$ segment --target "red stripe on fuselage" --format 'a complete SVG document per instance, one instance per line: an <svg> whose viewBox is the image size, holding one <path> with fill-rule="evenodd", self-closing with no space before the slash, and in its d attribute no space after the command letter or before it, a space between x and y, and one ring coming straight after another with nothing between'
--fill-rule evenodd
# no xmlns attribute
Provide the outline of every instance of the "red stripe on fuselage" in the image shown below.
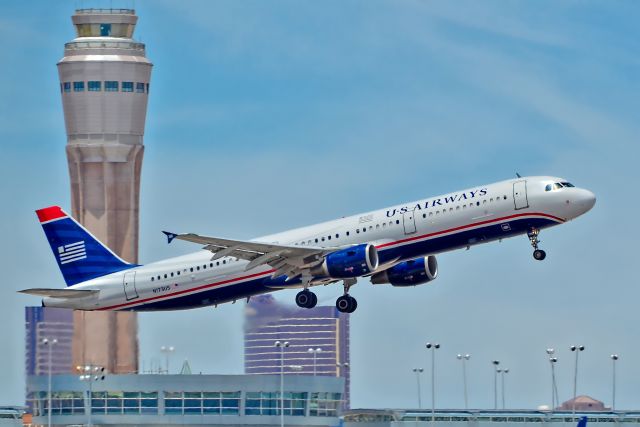
<svg viewBox="0 0 640 427"><path fill-rule="evenodd" d="M35 211L41 223L48 222L57 219L67 217L67 214L58 206L51 206L52 207L43 208Z"/></svg>
<svg viewBox="0 0 640 427"><path fill-rule="evenodd" d="M563 219L549 214L541 213L522 213L469 224L435 232L396 241L376 246L377 249L383 248L394 245L431 237L462 230L494 222L499 222L511 219L529 216L541 216L561 222L566 222ZM229 279L219 282L199 286L195 288L182 290L174 293L152 297L146 299L133 301L113 306L97 309L102 311L107 310L112 310L127 307L161 299L171 299L176 296L215 287L221 285L253 278L273 273L276 270L270 270L261 273L257 273L240 277L233 279Z"/></svg>
<svg viewBox="0 0 640 427"><path fill-rule="evenodd" d="M147 299L139 300L108 307L101 308L98 310L109 310L116 309L139 304L164 298L171 298L175 296L183 294L197 291L218 286L229 283L257 277L268 274L273 273L275 270L272 269L261 273L257 273L233 279L229 279L219 282L208 284L203 285L193 288L180 291L166 295L162 295L148 298Z"/></svg>
<svg viewBox="0 0 640 427"><path fill-rule="evenodd" d="M386 243L376 246L376 249L386 248L386 247L417 240L423 239L466 229L495 222L500 222L516 218L528 216L540 216L552 219L561 222L566 222L563 219L549 214L541 213L522 213L499 218L496 218L447 229L436 232L424 234L419 236L414 236L410 238L402 239L397 241Z"/></svg>

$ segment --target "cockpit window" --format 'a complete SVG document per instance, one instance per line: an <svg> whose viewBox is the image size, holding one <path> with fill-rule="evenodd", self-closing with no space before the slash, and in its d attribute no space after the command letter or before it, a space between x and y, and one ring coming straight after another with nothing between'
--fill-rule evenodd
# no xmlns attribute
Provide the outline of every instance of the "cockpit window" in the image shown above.
<svg viewBox="0 0 640 427"><path fill-rule="evenodd" d="M558 190L564 187L575 187L574 185L568 182L564 182L560 183L555 183L546 185L545 190L546 191Z"/></svg>

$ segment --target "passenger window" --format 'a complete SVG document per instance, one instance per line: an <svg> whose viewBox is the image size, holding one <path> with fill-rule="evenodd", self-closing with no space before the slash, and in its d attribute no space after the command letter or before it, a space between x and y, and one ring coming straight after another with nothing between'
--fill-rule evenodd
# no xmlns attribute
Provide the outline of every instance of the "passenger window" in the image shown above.
<svg viewBox="0 0 640 427"><path fill-rule="evenodd" d="M168 275L167 277L167 274L164 274L164 278L167 279Z"/></svg>
<svg viewBox="0 0 640 427"><path fill-rule="evenodd" d="M322 237L321 240L322 241L324 242L325 241L325 237Z"/></svg>
<svg viewBox="0 0 640 427"><path fill-rule="evenodd" d="M483 199L483 204L486 204L487 202L486 198L484 201Z"/></svg>
<svg viewBox="0 0 640 427"><path fill-rule="evenodd" d="M155 280L154 277L151 277L151 281L154 281Z"/></svg>
<svg viewBox="0 0 640 427"><path fill-rule="evenodd" d="M505 195L503 196L504 200L507 200L507 196Z"/></svg>
<svg viewBox="0 0 640 427"><path fill-rule="evenodd" d="M350 234L349 230L348 232L347 230L346 235L349 236Z"/></svg>
<svg viewBox="0 0 640 427"><path fill-rule="evenodd" d="M381 225L383 226L381 227L386 228L386 224L387 226L386 222Z"/></svg>
<svg viewBox="0 0 640 427"><path fill-rule="evenodd" d="M476 203L476 206L480 206L480 202L478 200Z"/></svg>
<svg viewBox="0 0 640 427"><path fill-rule="evenodd" d="M200 266L197 266L196 269L198 272L200 270Z"/></svg>
<svg viewBox="0 0 640 427"><path fill-rule="evenodd" d="M178 270L176 274L179 276L181 274L180 270L179 272Z"/></svg>
<svg viewBox="0 0 640 427"><path fill-rule="evenodd" d="M213 263L210 263L210 267L213 268Z"/></svg>
<svg viewBox="0 0 640 427"><path fill-rule="evenodd" d="M216 263L216 266L219 266L220 264L220 263L218 260Z"/></svg>
<svg viewBox="0 0 640 427"><path fill-rule="evenodd" d="M337 238L339 238L339 234L337 232L335 236Z"/></svg>
<svg viewBox="0 0 640 427"><path fill-rule="evenodd" d="M161 276L159 274L157 277L157 280L161 280Z"/></svg>
<svg viewBox="0 0 640 427"><path fill-rule="evenodd" d="M363 233L367 231L366 227L363 227L362 231Z"/></svg>
<svg viewBox="0 0 640 427"><path fill-rule="evenodd" d="M223 264L226 264L226 260L223 260Z"/></svg>
<svg viewBox="0 0 640 427"><path fill-rule="evenodd" d="M429 213L430 218L432 215L433 217L433 212L432 211L430 212Z"/></svg>
<svg viewBox="0 0 640 427"><path fill-rule="evenodd" d="M192 266L190 269L190 272L193 272L194 270Z"/></svg>
<svg viewBox="0 0 640 427"><path fill-rule="evenodd" d="M356 233L359 234L360 233L360 229L356 229Z"/></svg>
<svg viewBox="0 0 640 427"><path fill-rule="evenodd" d="M204 266L203 264L203 269L206 269L207 268L206 263Z"/></svg>
<svg viewBox="0 0 640 427"><path fill-rule="evenodd" d="M440 214L440 213L439 209L437 212L436 210L436 216Z"/></svg>
<svg viewBox="0 0 640 427"><path fill-rule="evenodd" d="M380 228L380 224L376 224L376 229L379 229Z"/></svg>
<svg viewBox="0 0 640 427"><path fill-rule="evenodd" d="M460 208L459 204L457 207L456 205L456 210L459 210Z"/></svg>
<svg viewBox="0 0 640 427"><path fill-rule="evenodd" d="M401 222L398 220L396 220L396 224L399 224Z"/></svg>
<svg viewBox="0 0 640 427"><path fill-rule="evenodd" d="M171 277L174 277L174 273L172 271L170 274Z"/></svg>

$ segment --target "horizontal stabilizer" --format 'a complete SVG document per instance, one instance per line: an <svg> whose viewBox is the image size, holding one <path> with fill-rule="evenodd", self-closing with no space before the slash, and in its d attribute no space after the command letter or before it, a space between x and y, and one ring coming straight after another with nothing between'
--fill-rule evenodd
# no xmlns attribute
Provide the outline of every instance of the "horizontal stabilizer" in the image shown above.
<svg viewBox="0 0 640 427"><path fill-rule="evenodd" d="M61 298L65 298L69 299L74 298L79 298L86 297L98 294L100 290L87 290L65 289L34 288L18 291L21 293L43 297Z"/></svg>

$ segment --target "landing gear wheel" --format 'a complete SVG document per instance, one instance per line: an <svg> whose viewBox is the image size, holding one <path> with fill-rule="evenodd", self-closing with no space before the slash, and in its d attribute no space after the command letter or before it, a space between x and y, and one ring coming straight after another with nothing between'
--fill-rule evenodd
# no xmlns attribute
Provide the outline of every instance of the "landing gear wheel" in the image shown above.
<svg viewBox="0 0 640 427"><path fill-rule="evenodd" d="M545 251L540 249L536 249L535 251L534 249L533 255L534 259L541 261L545 259L546 257L546 253Z"/></svg>
<svg viewBox="0 0 640 427"><path fill-rule="evenodd" d="M312 292L306 289L301 291L297 294L295 299L296 303L299 307L306 308L312 308L316 306L317 302L317 296Z"/></svg>
<svg viewBox="0 0 640 427"><path fill-rule="evenodd" d="M357 303L356 299L347 294L346 294L336 299L336 307L338 311L345 313L353 313L357 307Z"/></svg>
<svg viewBox="0 0 640 427"><path fill-rule="evenodd" d="M533 228L528 231L527 235L534 250L533 255L534 259L540 261L546 259L546 252L538 248L540 242L538 237L540 230L535 228Z"/></svg>

